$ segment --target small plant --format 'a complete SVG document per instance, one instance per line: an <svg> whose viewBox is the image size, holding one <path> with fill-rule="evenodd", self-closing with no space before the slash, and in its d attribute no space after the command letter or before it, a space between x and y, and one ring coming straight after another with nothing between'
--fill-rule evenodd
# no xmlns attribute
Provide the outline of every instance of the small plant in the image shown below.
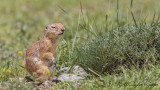
<svg viewBox="0 0 160 90"><path fill-rule="evenodd" d="M78 64L79 64L87 70L91 71L92 70L96 72L97 73L101 74L114 72L118 66L119 65L121 65L129 67L130 69L131 65L134 65L135 67L142 68L143 66L147 66L148 67L154 64L155 64L156 61L159 60L160 54L160 26L158 25L152 25L154 26L142 24L138 27L133 26L122 28L124 27L119 28L119 30L113 30L109 31L101 38L94 40L93 40L87 44L85 44L78 48L75 52L78 53L74 56L78 56L77 60Z"/></svg>

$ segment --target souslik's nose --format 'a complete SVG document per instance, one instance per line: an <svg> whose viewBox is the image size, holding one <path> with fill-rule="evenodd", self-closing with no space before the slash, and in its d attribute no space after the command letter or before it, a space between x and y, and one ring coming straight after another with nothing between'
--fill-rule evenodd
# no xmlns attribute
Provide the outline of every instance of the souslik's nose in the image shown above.
<svg viewBox="0 0 160 90"><path fill-rule="evenodd" d="M65 29L61 29L61 30L64 34Z"/></svg>

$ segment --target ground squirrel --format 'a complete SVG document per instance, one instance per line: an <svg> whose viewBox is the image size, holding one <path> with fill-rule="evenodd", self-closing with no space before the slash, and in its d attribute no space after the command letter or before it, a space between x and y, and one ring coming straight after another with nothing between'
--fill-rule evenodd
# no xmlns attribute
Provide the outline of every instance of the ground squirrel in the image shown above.
<svg viewBox="0 0 160 90"><path fill-rule="evenodd" d="M48 24L50 25L46 26L44 36L37 42L33 44L27 49L26 54L26 61L23 63L26 70L32 75L35 73L37 75L36 80L36 81L41 82L42 82L50 78L54 79L53 78L53 71L55 70L56 58L56 49L60 36L62 36L65 30L65 29L61 23L55 23L53 24Z"/></svg>

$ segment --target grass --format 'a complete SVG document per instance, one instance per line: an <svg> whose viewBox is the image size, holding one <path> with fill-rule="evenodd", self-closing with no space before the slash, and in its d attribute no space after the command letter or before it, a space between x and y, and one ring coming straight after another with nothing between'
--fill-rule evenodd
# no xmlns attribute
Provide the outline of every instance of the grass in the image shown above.
<svg viewBox="0 0 160 90"><path fill-rule="evenodd" d="M159 67L156 67L150 71L146 69L142 69L138 70L134 68L130 69L127 69L121 68L123 72L124 73L118 74L106 75L103 77L97 78L95 77L91 79L90 78L83 81L79 81L80 85L73 86L72 87L73 83L60 83L55 86L56 89L63 89L61 88L68 89L83 89L85 90L89 89L93 89L94 88L95 90L100 89L117 89L122 90L127 89L151 89L155 90L159 88L159 74L156 72L159 72Z"/></svg>
<svg viewBox="0 0 160 90"><path fill-rule="evenodd" d="M78 0L80 1L70 0L65 1L63 0L34 0L30 1L26 0L10 0L12 1L5 0L1 0L0 7L0 62L0 79L1 87L11 89L15 88L20 89L32 89L36 87L34 83L26 84L24 82L20 82L19 78L23 78L29 75L24 69L22 65L22 61L25 60L25 52L28 46L41 38L43 34L45 25L54 22L60 22L64 24L66 31L64 35L59 42L57 60L57 71L62 68L67 66L71 66L77 64L82 66L90 75L84 80L77 82L78 84L71 82L64 82L53 86L53 88L58 89L118 89L159 89L160 82L159 77L160 77L159 56L160 52L159 48L160 44L159 29L160 31L159 22L159 5L158 0L150 1L152 0L107 0L92 0L92 2L88 0ZM135 60L140 60L138 63L143 62L144 68L139 68L137 63L133 63L131 62ZM120 59L124 62L119 62ZM128 68L124 66L130 66ZM118 5L117 1L119 1Z"/></svg>
<svg viewBox="0 0 160 90"><path fill-rule="evenodd" d="M80 63L82 67L89 68L90 68L95 71L96 71L101 74L104 73L109 72L107 73L113 72L113 68L114 70L119 64L124 66L130 67L130 64L135 64L134 66L138 67L136 66L138 65L141 69L143 66L143 65L147 66L154 63L159 60L160 55L159 50L160 52L159 44L160 46L159 39L160 39L159 32L159 25L146 25L140 24L142 25L138 27L134 26L130 26L126 28L120 27L119 29L115 30L108 31L102 38L97 38L99 39L94 40L89 43L82 46L75 51L75 53L78 52L75 56L78 56L77 62L79 62Z"/></svg>

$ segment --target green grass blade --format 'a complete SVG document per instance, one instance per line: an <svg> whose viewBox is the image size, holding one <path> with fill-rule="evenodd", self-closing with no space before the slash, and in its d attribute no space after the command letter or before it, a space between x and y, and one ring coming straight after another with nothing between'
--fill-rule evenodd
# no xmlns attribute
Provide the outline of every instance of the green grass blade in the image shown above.
<svg viewBox="0 0 160 90"><path fill-rule="evenodd" d="M88 69L88 70L99 77L103 77L102 76L93 70L89 68Z"/></svg>
<svg viewBox="0 0 160 90"><path fill-rule="evenodd" d="M155 16L156 14L154 9L154 13L153 18L151 24L152 25L153 25L155 18Z"/></svg>
<svg viewBox="0 0 160 90"><path fill-rule="evenodd" d="M131 0L130 8L131 7L132 9L133 1L134 0Z"/></svg>
<svg viewBox="0 0 160 90"><path fill-rule="evenodd" d="M135 26L138 27L136 20L132 11L131 9L131 13Z"/></svg>
<svg viewBox="0 0 160 90"><path fill-rule="evenodd" d="M119 1L117 0L117 21L118 31L119 29Z"/></svg>

